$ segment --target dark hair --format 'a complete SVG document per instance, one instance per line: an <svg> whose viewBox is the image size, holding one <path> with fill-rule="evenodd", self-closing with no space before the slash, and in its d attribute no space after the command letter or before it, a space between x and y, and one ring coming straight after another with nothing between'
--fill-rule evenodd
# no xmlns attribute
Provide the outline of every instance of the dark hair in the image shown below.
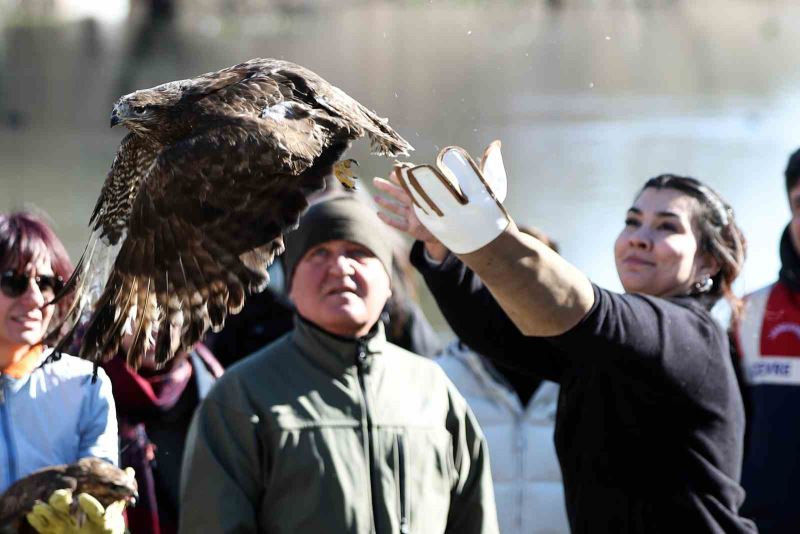
<svg viewBox="0 0 800 534"><path fill-rule="evenodd" d="M638 194L648 188L677 190L696 199L699 205L699 210L695 215L693 223L700 236L699 246L701 250L712 255L720 265L720 271L712 277L713 285L709 291L696 295L707 300L711 306L723 296L730 304L735 316L741 308L741 301L733 294L731 286L740 273L744 263L746 248L746 242L743 234L735 222L733 210L716 191L694 178L667 174L663 174L647 181Z"/></svg>
<svg viewBox="0 0 800 534"><path fill-rule="evenodd" d="M48 258L55 275L60 276L65 282L70 277L73 267L65 248L63 244L44 220L33 213L21 211L8 214L0 214L0 272L11 270L20 271L25 268L28 264L37 262L44 257ZM69 299L63 299L58 304L59 312L65 311L69 304Z"/></svg>
<svg viewBox="0 0 800 534"><path fill-rule="evenodd" d="M784 173L785 179L785 183L787 194L795 187L800 179L800 149L797 149L790 157L787 163L787 166Z"/></svg>

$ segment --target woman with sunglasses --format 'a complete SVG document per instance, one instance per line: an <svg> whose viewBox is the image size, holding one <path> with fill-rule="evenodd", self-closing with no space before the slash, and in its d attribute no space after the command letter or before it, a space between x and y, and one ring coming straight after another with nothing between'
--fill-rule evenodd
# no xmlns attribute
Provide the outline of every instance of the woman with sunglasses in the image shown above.
<svg viewBox="0 0 800 534"><path fill-rule="evenodd" d="M59 311L56 306L48 303L61 288L73 268L63 245L46 223L30 213L19 212L10 214L0 214L0 493L12 483L38 469L51 465L72 463L83 457L91 456L101 458L116 464L118 460L117 424L110 382L102 369L98 370L97 380L93 380L93 367L91 363L65 354L58 360L43 364L50 352L42 343L42 338Z"/></svg>
<svg viewBox="0 0 800 534"><path fill-rule="evenodd" d="M572 533L755 533L756 527L738 514L745 495L739 484L743 448L744 412L725 333L708 311L722 296L736 302L730 288L744 262L744 238L727 203L709 187L692 178L664 174L647 181L634 197L613 250L624 294L604 290L538 240L520 232L501 203L507 191L498 144L489 146L480 167L461 149L452 146L440 153L436 166L398 167L390 181L376 179L376 186L390 197L378 200L385 210L382 219L418 239L411 254L454 332L470 347L492 359L561 384L554 441L563 476L567 512Z"/></svg>

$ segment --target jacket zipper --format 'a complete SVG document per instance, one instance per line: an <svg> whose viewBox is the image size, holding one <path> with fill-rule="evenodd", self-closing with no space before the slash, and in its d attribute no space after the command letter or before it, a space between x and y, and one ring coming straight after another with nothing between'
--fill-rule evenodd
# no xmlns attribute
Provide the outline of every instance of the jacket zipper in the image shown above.
<svg viewBox="0 0 800 534"><path fill-rule="evenodd" d="M399 467L398 471L399 477L400 516L400 534L406 534L409 532L409 516L407 506L406 484L405 465L405 456L403 435L401 433L397 439L399 462Z"/></svg>
<svg viewBox="0 0 800 534"><path fill-rule="evenodd" d="M374 501L378 494L376 487L377 477L374 471L374 446L372 432L372 420L367 397L367 392L365 379L366 347L363 341L358 341L358 347L357 358L356 362L358 379L363 399L366 416L366 426L365 433L367 441L367 452L369 467L368 472L370 484L370 505L372 510L373 526L373 530L377 534L378 530L378 524L375 504Z"/></svg>
<svg viewBox="0 0 800 534"><path fill-rule="evenodd" d="M6 487L17 479L17 466L16 451L13 440L11 424L8 412L8 408L6 400L7 394L7 381L5 376L0 375L0 430L2 430L2 437L6 447L7 462L6 479Z"/></svg>
<svg viewBox="0 0 800 534"><path fill-rule="evenodd" d="M519 531L523 533L524 519L523 515L524 505L524 494L526 482L525 448L525 429L523 423L523 416L517 414L514 421L515 433L514 454L518 463L518 472L522 478L517 483L517 493L518 501L516 523Z"/></svg>

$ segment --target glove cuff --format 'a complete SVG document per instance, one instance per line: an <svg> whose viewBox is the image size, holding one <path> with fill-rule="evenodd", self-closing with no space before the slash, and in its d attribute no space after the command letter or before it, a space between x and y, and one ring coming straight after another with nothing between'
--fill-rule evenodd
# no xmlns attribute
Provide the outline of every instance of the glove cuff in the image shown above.
<svg viewBox="0 0 800 534"><path fill-rule="evenodd" d="M480 216L467 219L462 219L458 227L444 228L434 234L450 251L456 254L467 254L477 251L493 241L506 230L511 222L504 211L498 208L494 214L491 209L486 209Z"/></svg>

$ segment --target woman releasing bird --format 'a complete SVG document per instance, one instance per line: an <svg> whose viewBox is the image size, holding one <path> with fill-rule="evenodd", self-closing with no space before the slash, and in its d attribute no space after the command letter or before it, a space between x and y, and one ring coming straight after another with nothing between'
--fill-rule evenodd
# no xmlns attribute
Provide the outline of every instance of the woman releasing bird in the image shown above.
<svg viewBox="0 0 800 534"><path fill-rule="evenodd" d="M94 233L68 286L77 292L65 324L73 333L85 311L92 311L81 343L80 356L96 362L108 361L117 351L122 337L129 332L134 336L126 360L136 369L147 347L155 342L157 362L162 363L196 343L208 329L221 330L227 314L240 312L246 295L264 290L268 281L267 267L283 249L282 233L292 229L307 205L306 195L323 187L325 176L334 172L345 185L351 184L350 161L338 161L354 139L368 134L374 153L386 156L405 154L414 149L378 116L309 70L289 62L271 59L255 59L220 71L135 92L121 98L114 106L110 125L122 124L130 130L120 146L89 222ZM68 334L59 345L70 342Z"/></svg>

